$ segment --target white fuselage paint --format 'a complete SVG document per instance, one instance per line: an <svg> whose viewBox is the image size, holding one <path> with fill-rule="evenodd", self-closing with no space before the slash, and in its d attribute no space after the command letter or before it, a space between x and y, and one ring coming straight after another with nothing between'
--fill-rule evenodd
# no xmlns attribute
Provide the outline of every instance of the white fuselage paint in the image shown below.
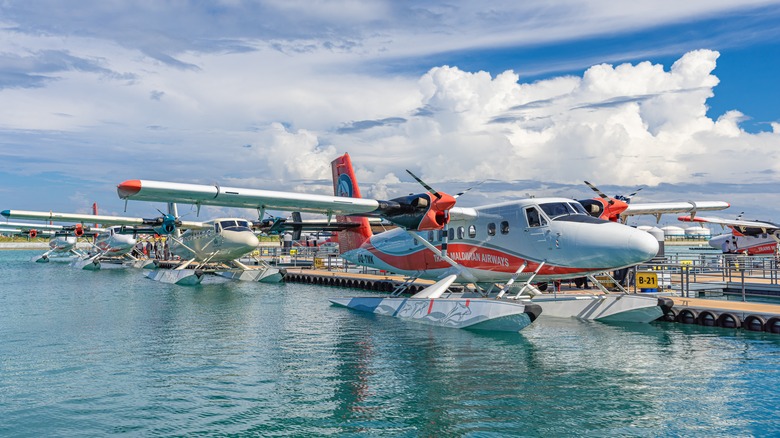
<svg viewBox="0 0 780 438"><path fill-rule="evenodd" d="M208 261L215 262L224 262L237 259L256 249L259 244L258 239L249 227L249 223L245 219L231 218L224 218L206 222L212 224L211 228L200 230L186 230L179 239L171 239L171 253L185 259L194 259L200 262Z"/></svg>

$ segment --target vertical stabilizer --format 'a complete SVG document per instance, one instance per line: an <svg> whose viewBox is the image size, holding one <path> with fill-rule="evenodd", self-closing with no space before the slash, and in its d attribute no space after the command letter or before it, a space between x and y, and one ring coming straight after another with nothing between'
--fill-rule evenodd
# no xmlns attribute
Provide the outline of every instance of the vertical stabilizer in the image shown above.
<svg viewBox="0 0 780 438"><path fill-rule="evenodd" d="M332 162L332 169L334 189L334 194L338 196L360 198L361 196L357 182L349 155L345 153L344 155L339 157ZM342 253L359 248L362 244L372 236L372 233L368 218L364 217L338 216L336 218L338 222L359 223L358 227L352 228L338 232L338 236L340 251Z"/></svg>

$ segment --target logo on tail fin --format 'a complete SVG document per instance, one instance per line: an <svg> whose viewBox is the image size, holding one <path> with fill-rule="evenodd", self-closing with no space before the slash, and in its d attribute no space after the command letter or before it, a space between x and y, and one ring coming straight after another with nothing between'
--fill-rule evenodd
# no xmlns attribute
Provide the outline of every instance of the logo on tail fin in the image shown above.
<svg viewBox="0 0 780 438"><path fill-rule="evenodd" d="M339 175L337 183L336 192L336 196L343 197L353 197L353 188L354 186L352 180L348 174L344 173L344 174Z"/></svg>

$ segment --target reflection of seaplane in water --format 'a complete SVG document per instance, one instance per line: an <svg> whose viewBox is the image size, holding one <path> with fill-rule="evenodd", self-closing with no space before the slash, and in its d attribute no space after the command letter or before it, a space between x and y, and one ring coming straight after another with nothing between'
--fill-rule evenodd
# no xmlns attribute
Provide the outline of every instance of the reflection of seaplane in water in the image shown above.
<svg viewBox="0 0 780 438"><path fill-rule="evenodd" d="M709 245L720 250L724 253L746 253L750 255L769 255L776 254L780 240L780 226L767 221L757 221L741 219L741 215L736 219L728 219L713 217L701 217L679 216L678 220L686 222L694 222L715 224L732 229L731 233L718 235L709 240Z"/></svg>
<svg viewBox="0 0 780 438"><path fill-rule="evenodd" d="M260 242L249 227L249 222L243 219L227 218L204 222L180 221L173 213L150 219L130 217L85 215L79 214L6 210L1 215L8 217L64 222L78 222L77 229L84 229L83 224L95 222L114 225L106 229L100 229L94 245L95 253L83 257L79 262L79 267L97 269L101 261L124 262L124 266L147 267L152 263L172 265L176 268L150 271L146 276L159 281L181 284L198 284L205 274L213 274L237 280L275 282L281 281L282 273L258 260L257 265L249 267L239 262L239 258L255 250ZM137 242L137 234L151 234L166 235L170 245L170 253L180 259L177 263L135 258L131 253ZM182 228L187 230L178 237L174 233Z"/></svg>
<svg viewBox="0 0 780 438"><path fill-rule="evenodd" d="M261 217L267 209L337 215L338 222L352 222L360 225L338 233L342 257L355 264L439 281L410 298L376 297L331 300L336 304L358 309L401 316L406 315L433 324L462 327L475 324L517 328L535 318L540 304L546 314L607 320L650 321L662 315L657 298L626 293L595 295L540 294L532 282L589 276L644 262L656 255L659 243L648 233L620 224L589 216L577 201L563 198L532 198L473 208L455 207L456 197L438 192L415 177L429 191L385 201L361 198L349 157L345 154L333 162L334 191L338 196L328 196L152 181L130 180L118 185L119 198L154 201L167 201L258 209ZM367 216L381 217L400 227L372 236ZM449 286L455 282L475 285L476 293L458 296L448 293ZM425 300L430 304L424 316L405 309L416 300ZM460 312L457 326L448 316L459 303L471 308L471 313Z"/></svg>

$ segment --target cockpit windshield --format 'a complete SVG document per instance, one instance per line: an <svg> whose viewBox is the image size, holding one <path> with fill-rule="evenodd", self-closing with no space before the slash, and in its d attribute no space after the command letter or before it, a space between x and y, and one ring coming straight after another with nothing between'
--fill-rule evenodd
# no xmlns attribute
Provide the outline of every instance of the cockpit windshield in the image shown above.
<svg viewBox="0 0 780 438"><path fill-rule="evenodd" d="M238 231L243 231L250 230L248 221L242 220L223 220L218 222L223 230Z"/></svg>
<svg viewBox="0 0 780 438"><path fill-rule="evenodd" d="M552 202L540 204L541 208L550 219L554 220L559 217L577 214L587 214L583 207L578 203L570 202L572 203L562 202Z"/></svg>

